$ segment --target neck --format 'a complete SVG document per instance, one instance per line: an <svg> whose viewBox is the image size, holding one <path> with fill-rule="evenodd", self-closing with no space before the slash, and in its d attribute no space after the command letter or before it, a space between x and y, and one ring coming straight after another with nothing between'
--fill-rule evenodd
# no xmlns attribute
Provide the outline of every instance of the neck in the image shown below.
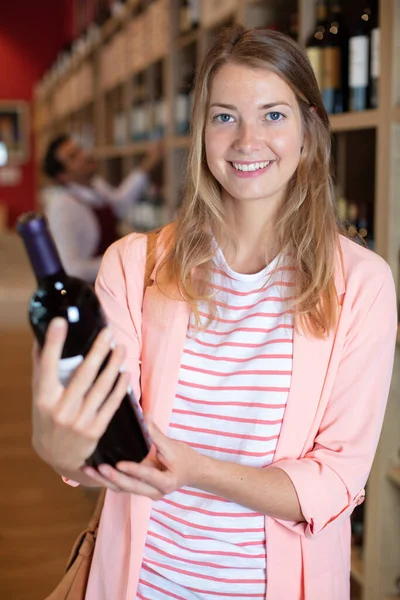
<svg viewBox="0 0 400 600"><path fill-rule="evenodd" d="M223 198L225 210L227 228L231 233L231 240L224 240L222 248L225 258L232 269L238 272L247 273L254 273L263 269L279 253L279 242L276 235L275 228L278 206L274 203L270 203L263 199L259 200L239 201L230 196Z"/></svg>

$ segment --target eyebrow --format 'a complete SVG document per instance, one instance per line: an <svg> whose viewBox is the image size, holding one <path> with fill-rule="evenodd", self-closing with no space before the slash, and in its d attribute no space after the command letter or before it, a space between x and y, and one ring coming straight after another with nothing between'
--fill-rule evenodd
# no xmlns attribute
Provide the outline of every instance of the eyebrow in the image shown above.
<svg viewBox="0 0 400 600"><path fill-rule="evenodd" d="M279 105L284 105L289 107L292 108L291 104L285 101L275 101L270 103L264 104L258 107L261 110L266 110ZM214 103L210 105L210 108L214 107L218 107L223 108L230 110L239 110L233 105L222 103Z"/></svg>

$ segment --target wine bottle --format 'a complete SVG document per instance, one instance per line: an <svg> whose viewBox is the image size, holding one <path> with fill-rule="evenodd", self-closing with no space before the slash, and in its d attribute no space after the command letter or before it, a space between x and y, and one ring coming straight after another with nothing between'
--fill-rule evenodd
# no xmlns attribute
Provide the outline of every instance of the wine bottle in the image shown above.
<svg viewBox="0 0 400 600"><path fill-rule="evenodd" d="M328 113L341 113L346 110L347 100L346 95L348 74L348 65L347 38L343 24L341 3L337 0L335 0L331 8L331 13L330 22L326 38L326 45L323 49L323 76L322 95L324 104Z"/></svg>
<svg viewBox="0 0 400 600"><path fill-rule="evenodd" d="M317 8L317 22L315 30L310 37L306 44L306 52L313 68L316 79L320 90L322 90L323 84L323 49L326 44L327 33L329 24L327 18L328 15L327 10L327 5L326 0L317 0L316 10Z"/></svg>
<svg viewBox="0 0 400 600"><path fill-rule="evenodd" d="M29 318L32 329L40 347L44 344L46 331L51 320L55 317L64 317L68 322L68 332L59 364L59 377L62 384L67 385L79 365L89 351L97 335L107 324L98 299L91 286L79 278L68 276L64 270L45 218L38 213L27 213L18 219L17 229L23 241L37 280L37 288L31 298L29 305ZM86 458L86 464L95 467L105 462L113 466L121 460L140 462L147 456L151 443L143 418L141 409L132 392L124 397L92 455ZM102 365L100 371L105 367L110 357L110 353Z"/></svg>
<svg viewBox="0 0 400 600"><path fill-rule="evenodd" d="M378 9L375 1L372 5L371 22L370 45L370 91L369 104L370 108L378 108L379 101L378 96L378 89L380 74L380 29L378 23Z"/></svg>
<svg viewBox="0 0 400 600"><path fill-rule="evenodd" d="M189 0L188 5L188 17L190 25L190 28L196 28L199 26L200 18L200 1L198 0Z"/></svg>
<svg viewBox="0 0 400 600"><path fill-rule="evenodd" d="M189 4L188 0L182 0L182 1L180 9L180 31L181 33L185 33L190 30L190 21Z"/></svg>
<svg viewBox="0 0 400 600"><path fill-rule="evenodd" d="M368 105L369 56L370 33L371 27L371 10L370 6L366 6L358 19L352 35L349 41L349 76L350 98L350 110L355 111L359 111L367 109Z"/></svg>

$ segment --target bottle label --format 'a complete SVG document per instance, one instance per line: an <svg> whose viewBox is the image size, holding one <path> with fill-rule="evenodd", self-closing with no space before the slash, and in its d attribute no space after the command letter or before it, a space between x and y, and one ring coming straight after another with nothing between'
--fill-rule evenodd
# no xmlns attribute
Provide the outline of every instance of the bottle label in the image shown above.
<svg viewBox="0 0 400 600"><path fill-rule="evenodd" d="M82 362L84 358L82 355L77 355L77 356L66 358L60 360L58 366L59 379L61 383L66 388L74 374L76 370Z"/></svg>
<svg viewBox="0 0 400 600"><path fill-rule="evenodd" d="M371 33L371 77L374 79L378 79L380 75L380 28L374 28Z"/></svg>
<svg viewBox="0 0 400 600"><path fill-rule="evenodd" d="M323 61L322 48L314 47L308 47L306 51L314 72L319 88L322 89L323 79Z"/></svg>
<svg viewBox="0 0 400 600"><path fill-rule="evenodd" d="M324 59L323 82L323 89L330 89L339 90L341 87L340 60L341 58L340 47L325 47L324 50Z"/></svg>
<svg viewBox="0 0 400 600"><path fill-rule="evenodd" d="M349 84L350 88L360 88L367 87L368 83L368 61L369 41L367 36L356 36L351 38L349 43L350 47Z"/></svg>

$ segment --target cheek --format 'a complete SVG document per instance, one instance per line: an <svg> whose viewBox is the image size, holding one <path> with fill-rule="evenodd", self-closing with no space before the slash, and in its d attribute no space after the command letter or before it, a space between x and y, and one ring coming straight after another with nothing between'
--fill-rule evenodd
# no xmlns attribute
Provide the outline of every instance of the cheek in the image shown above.
<svg viewBox="0 0 400 600"><path fill-rule="evenodd" d="M282 158L291 156L293 155L298 157L302 143L301 136L297 131L285 132L282 131L275 134L273 142L274 147L276 151Z"/></svg>
<svg viewBox="0 0 400 600"><path fill-rule="evenodd" d="M211 131L206 130L205 135L205 144L206 156L207 162L211 168L217 159L221 157L222 143L220 136L215 135L215 133Z"/></svg>

